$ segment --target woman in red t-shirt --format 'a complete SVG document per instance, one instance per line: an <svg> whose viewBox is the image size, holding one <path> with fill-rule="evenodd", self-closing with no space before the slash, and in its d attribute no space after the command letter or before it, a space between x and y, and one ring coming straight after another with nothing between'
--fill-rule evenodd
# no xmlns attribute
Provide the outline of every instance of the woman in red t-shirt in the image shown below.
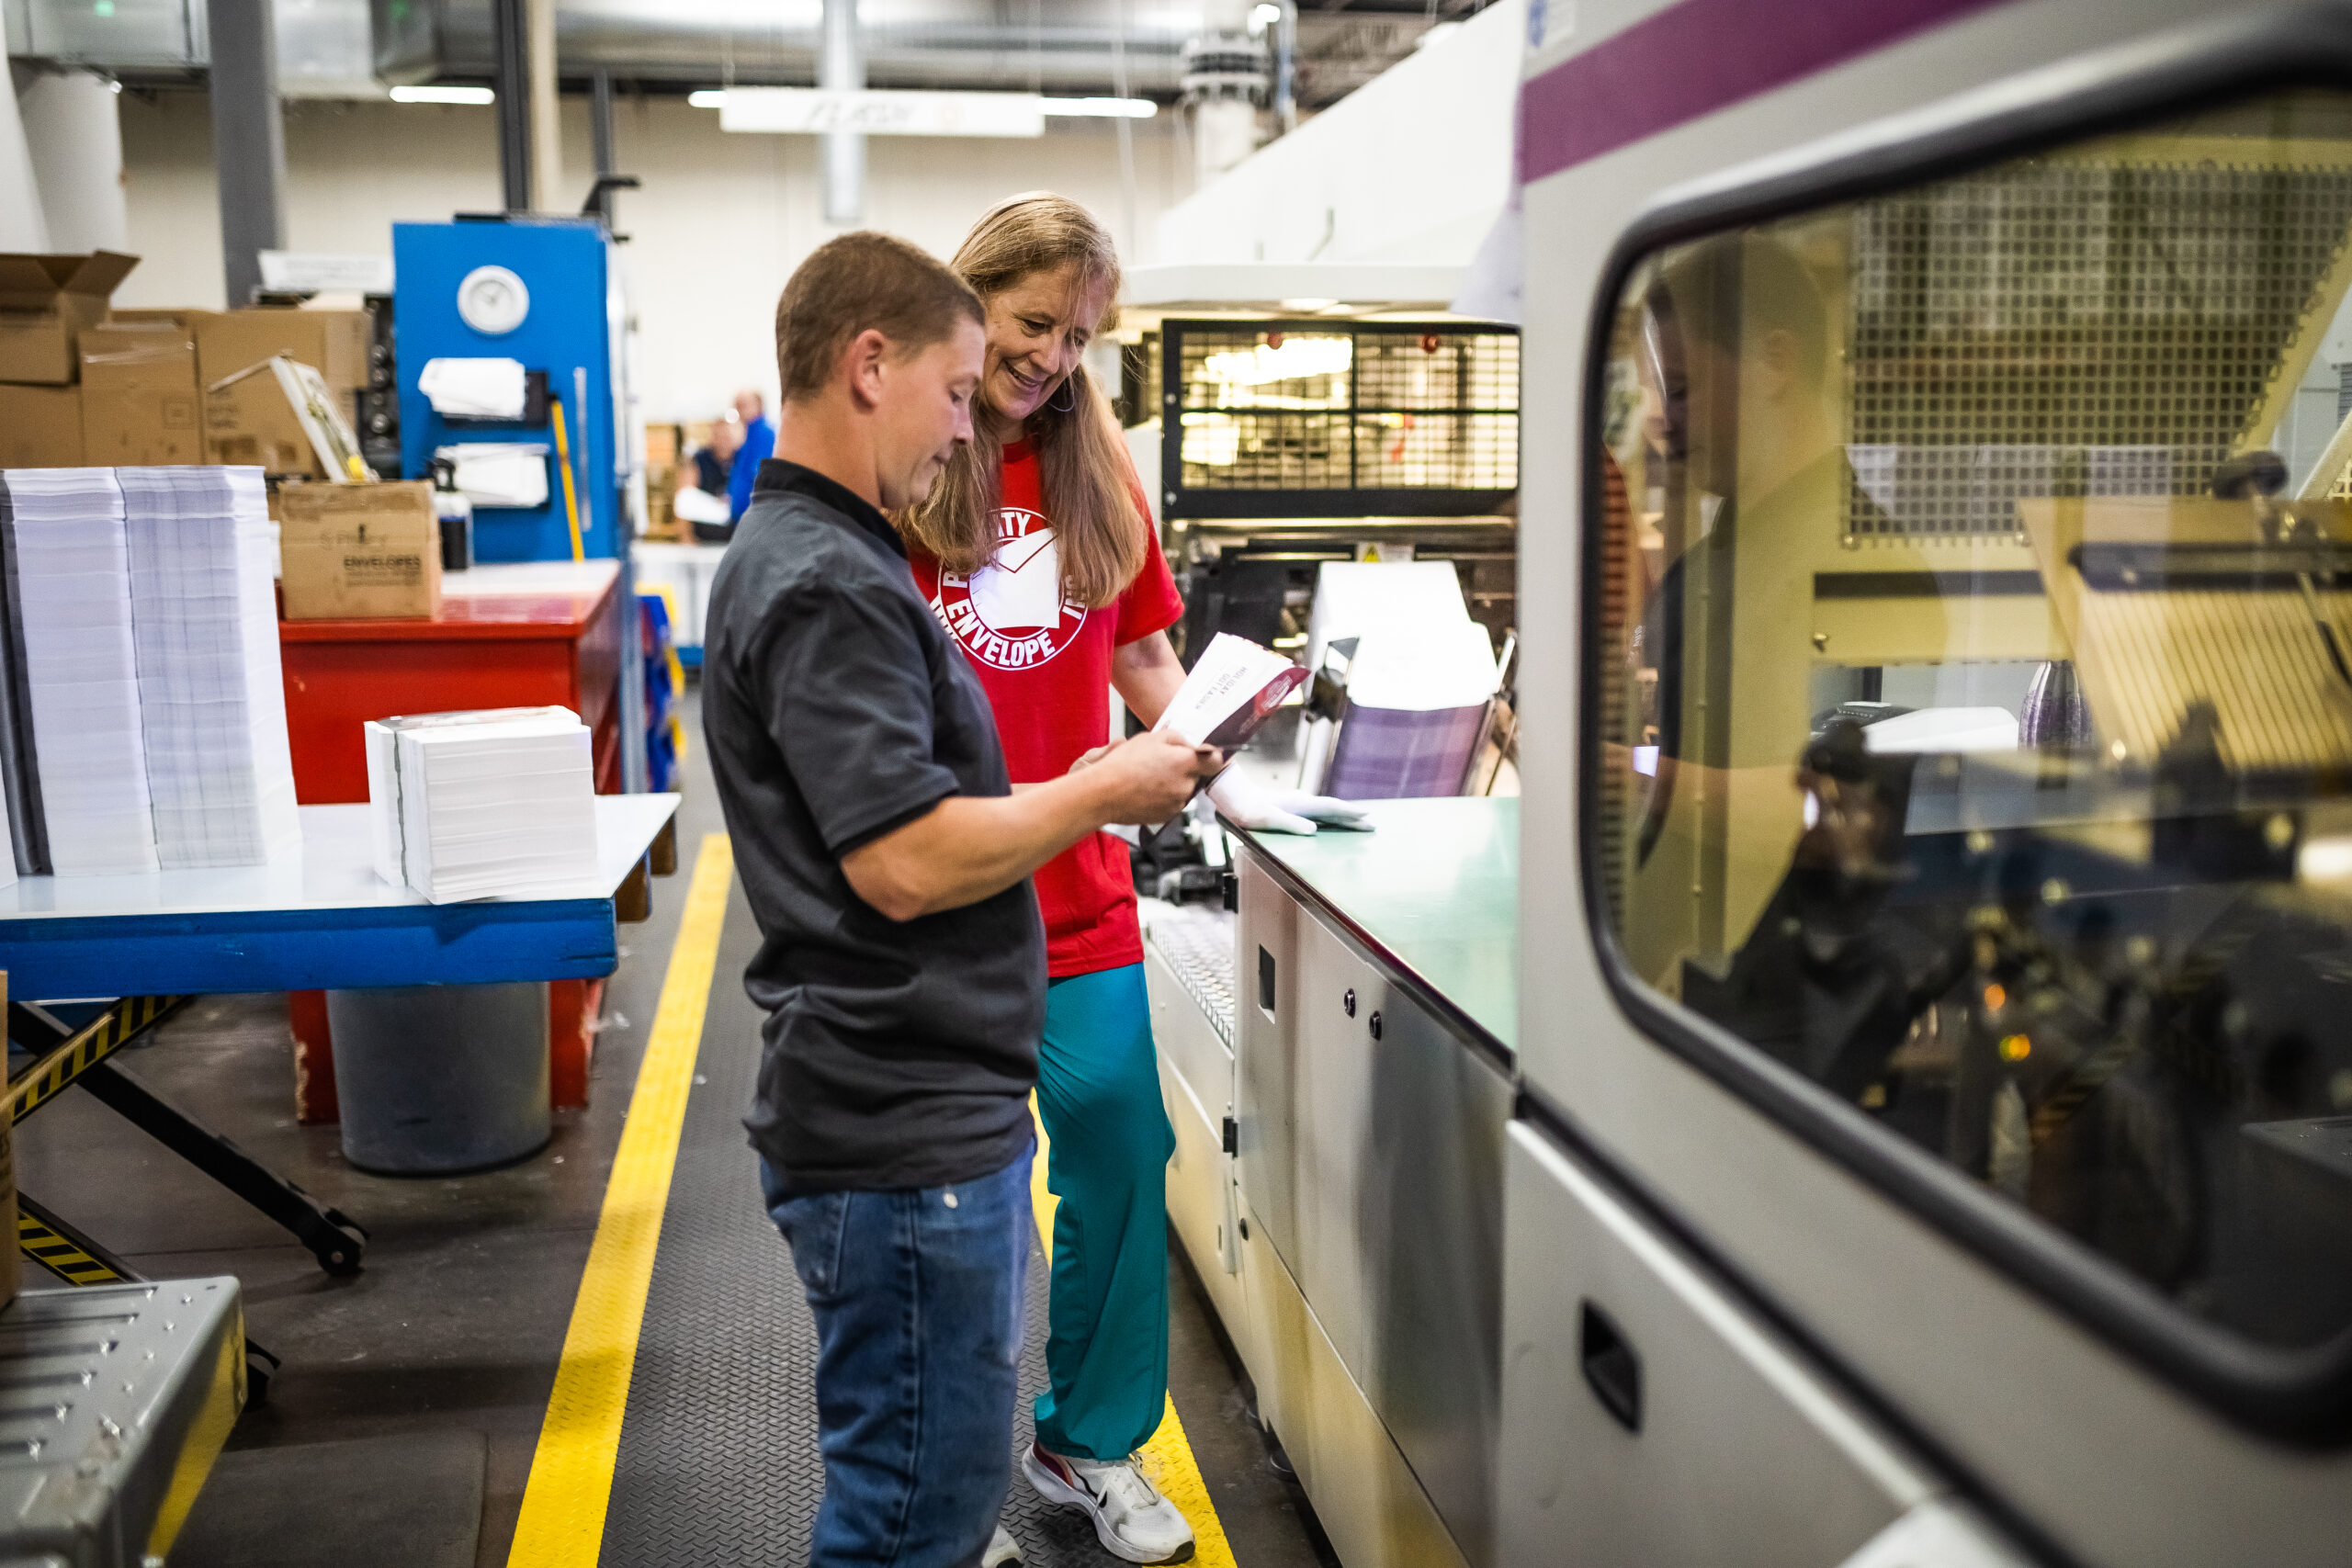
<svg viewBox="0 0 2352 1568"><path fill-rule="evenodd" d="M1109 233L1079 204L1044 192L1003 201L978 221L952 262L987 305L987 350L969 448L958 454L922 507L898 518L919 587L971 662L991 701L1014 789L1062 775L1110 738L1110 689L1147 724L1157 719L1184 675L1165 633L1183 611L1114 415L1080 362L1088 342L1114 314L1121 270ZM1164 1168L1175 1143L1160 1100L1127 845L1105 832L1082 840L1035 874L1048 939L1049 987L1036 1100L1050 1143L1048 1187L1060 1200L1054 1225L1047 1389L1035 1402L1036 1439L1023 1471L1046 1498L1087 1510L1105 1548L1132 1562L1164 1562L1190 1547L1190 1527L1134 1465L1132 1456L1159 1426L1165 1406L1167 1337ZM1211 791L1226 812L1249 825L1313 832L1301 812L1351 814L1338 802L1250 789L1230 773Z"/></svg>

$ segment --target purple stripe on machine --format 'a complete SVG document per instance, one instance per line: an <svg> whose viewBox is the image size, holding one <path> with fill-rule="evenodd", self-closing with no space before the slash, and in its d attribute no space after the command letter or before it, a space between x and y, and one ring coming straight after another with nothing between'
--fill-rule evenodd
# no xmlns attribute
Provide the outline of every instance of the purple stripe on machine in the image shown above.
<svg viewBox="0 0 2352 1568"><path fill-rule="evenodd" d="M1682 0L1523 85L1520 132L1521 178L1532 182L1872 51L1917 31L1987 7L1999 0Z"/></svg>

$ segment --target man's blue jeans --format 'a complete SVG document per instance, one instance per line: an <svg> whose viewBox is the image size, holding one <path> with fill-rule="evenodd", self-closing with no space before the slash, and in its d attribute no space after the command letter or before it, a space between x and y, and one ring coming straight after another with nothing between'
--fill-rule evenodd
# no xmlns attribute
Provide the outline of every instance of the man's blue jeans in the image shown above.
<svg viewBox="0 0 2352 1568"><path fill-rule="evenodd" d="M956 1187L785 1195L775 1173L762 1162L763 1190L771 1216L787 1242L816 1322L820 1345L816 1383L825 1487L811 1541L810 1568L968 1568L988 1546L1009 1485L1025 1269L1032 1227L1029 1153L995 1174Z"/></svg>

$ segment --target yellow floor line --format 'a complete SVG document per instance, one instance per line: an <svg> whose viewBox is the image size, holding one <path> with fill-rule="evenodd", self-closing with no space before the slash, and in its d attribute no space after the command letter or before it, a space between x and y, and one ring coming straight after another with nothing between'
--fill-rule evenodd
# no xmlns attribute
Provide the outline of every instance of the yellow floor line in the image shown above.
<svg viewBox="0 0 2352 1568"><path fill-rule="evenodd" d="M1168 1398L1162 1423L1139 1452L1140 1468L1164 1495L1177 1506L1195 1532L1195 1553L1192 1561L1202 1568L1237 1568L1233 1553L1172 1401ZM1054 1216L1059 1201L1046 1188L1050 1143L1041 1120L1037 1120L1032 1095L1033 1120L1036 1120L1037 1149L1032 1170L1033 1206L1044 1251L1050 1260Z"/></svg>
<svg viewBox="0 0 2352 1568"><path fill-rule="evenodd" d="M703 839L576 1303L511 1548L508 1568L593 1568L598 1560L637 1346L711 987L732 874L731 846L723 834Z"/></svg>

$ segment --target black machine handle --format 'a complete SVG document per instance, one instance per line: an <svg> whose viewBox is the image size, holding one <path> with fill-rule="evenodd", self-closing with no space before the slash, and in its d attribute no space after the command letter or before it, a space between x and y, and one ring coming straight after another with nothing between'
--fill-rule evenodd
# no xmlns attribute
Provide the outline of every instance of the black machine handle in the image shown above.
<svg viewBox="0 0 2352 1568"><path fill-rule="evenodd" d="M1640 1358L1611 1316L1589 1299L1580 1303L1579 1357L1584 1378L1597 1400L1628 1433L1639 1434L1642 1421L1642 1372Z"/></svg>

